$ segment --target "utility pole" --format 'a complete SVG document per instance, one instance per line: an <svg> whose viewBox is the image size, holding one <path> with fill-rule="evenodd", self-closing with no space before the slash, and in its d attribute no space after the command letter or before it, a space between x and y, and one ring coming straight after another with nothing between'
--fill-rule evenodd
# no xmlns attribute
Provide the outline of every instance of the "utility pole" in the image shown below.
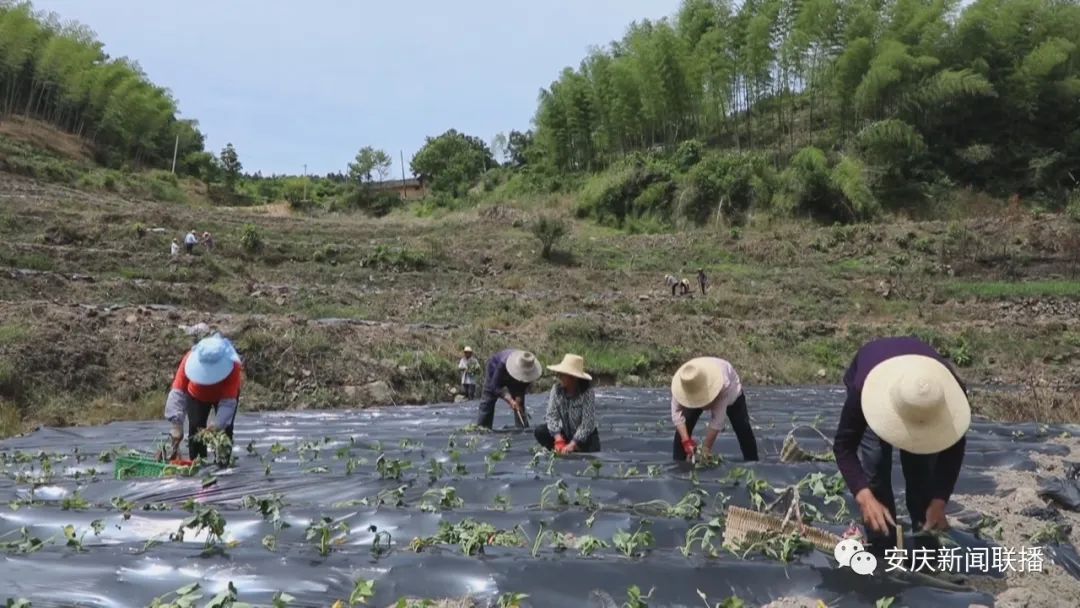
<svg viewBox="0 0 1080 608"><path fill-rule="evenodd" d="M304 179L304 186L303 201L307 203L307 166L305 163L303 167L304 169L303 173Z"/></svg>
<svg viewBox="0 0 1080 608"><path fill-rule="evenodd" d="M176 137L174 148L174 153L172 163L172 168L171 170L172 174L175 174L176 165L177 161L178 150L179 140L179 134Z"/></svg>
<svg viewBox="0 0 1080 608"><path fill-rule="evenodd" d="M403 200L407 198L407 192L405 172L405 168L403 156L403 150L399 150L400 160L401 164L402 182L402 198Z"/></svg>

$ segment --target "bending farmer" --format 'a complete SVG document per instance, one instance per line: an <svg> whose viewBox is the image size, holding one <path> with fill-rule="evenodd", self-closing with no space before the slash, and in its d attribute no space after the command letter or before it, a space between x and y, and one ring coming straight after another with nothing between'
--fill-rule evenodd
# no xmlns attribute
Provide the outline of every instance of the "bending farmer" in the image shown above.
<svg viewBox="0 0 1080 608"><path fill-rule="evenodd" d="M521 428L528 428L528 417L525 408L525 395L531 384L541 376L542 368L532 353L519 350L509 349L498 352L488 362L482 398L479 404L477 425L481 427L491 429L493 425L495 402L499 399L503 400L514 410L516 427Z"/></svg>
<svg viewBox="0 0 1080 608"><path fill-rule="evenodd" d="M596 422L594 393L591 385L592 377L584 371L584 359L578 355L567 354L559 365L548 366L548 370L556 373L558 382L551 388L544 425L537 426L534 435L541 445L560 454L567 454L575 452L600 452L600 440Z"/></svg>
<svg viewBox="0 0 1080 608"><path fill-rule="evenodd" d="M970 409L964 388L943 357L927 344L915 338L886 338L870 342L859 350L843 378L847 393L834 443L837 464L862 512L869 543L868 551L882 559L887 549L895 546L896 507L891 478L893 447L899 448L905 484L905 497L913 531L947 529L945 509L959 475L965 450L965 434L970 424Z"/></svg>
<svg viewBox="0 0 1080 608"><path fill-rule="evenodd" d="M183 357L177 370L166 402L165 415L172 424L172 459L178 456L180 442L183 438L183 421L186 415L188 423L188 449L190 459L207 456L207 448L195 435L204 428L221 429L232 440L234 419L237 411L239 394L243 383L243 371L239 356L230 342L218 333L200 341ZM211 411L215 414L214 420L210 421Z"/></svg>
<svg viewBox="0 0 1080 608"><path fill-rule="evenodd" d="M678 460L691 460L698 444L691 438L694 428L703 411L710 410L711 417L704 443L705 452L711 454L717 437L724 427L725 414L731 420L744 460L758 461L757 445L750 423L746 401L739 378L732 365L727 360L711 357L700 357L687 362L677 371L672 380L671 418L676 430L673 445L673 459Z"/></svg>

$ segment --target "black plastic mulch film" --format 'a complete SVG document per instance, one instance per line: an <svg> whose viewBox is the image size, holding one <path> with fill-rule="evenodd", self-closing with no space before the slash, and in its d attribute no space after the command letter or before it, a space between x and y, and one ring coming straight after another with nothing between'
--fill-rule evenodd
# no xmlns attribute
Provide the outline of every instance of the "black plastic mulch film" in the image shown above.
<svg viewBox="0 0 1080 608"><path fill-rule="evenodd" d="M227 470L208 469L191 478L115 481L112 464L99 462L100 453L124 446L149 452L167 430L166 422L117 423L97 428L46 429L0 443L4 461L0 502L27 501L36 476L35 504L0 510L0 543L33 537L55 541L37 552L0 554L0 598L30 598L35 606L138 607L187 584L199 582L207 599L233 582L242 601L268 606L276 590L292 594L295 606L325 606L349 596L356 579L375 580L374 606L387 606L400 597L449 598L471 595L483 604L507 592L529 594L528 606L590 606L599 590L621 602L631 584L653 592L650 606L701 606L698 589L715 603L734 595L753 607L787 595L819 598L831 606L872 606L877 598L895 596L897 606L946 606L993 605L993 596L901 582L886 576L864 577L836 566L831 556L812 551L787 564L759 557L743 560L724 550L714 559L695 549L688 558L680 551L688 529L715 516L715 495L721 491L734 505L751 506L750 493L731 471L743 466L775 488L792 485L814 472L837 473L832 462L782 464L777 454L792 424L813 424L832 437L843 396L837 388L753 388L746 393L763 462L744 464L730 429L720 436L717 450L728 460L718 467L697 469L697 483L709 496L700 519L691 521L631 507L655 499L675 504L694 488L689 466L673 463L668 393L656 390L600 390L597 398L603 453L556 459L550 473L546 455L534 462L533 434L508 431L480 434L461 431L475 419L475 404L324 412L242 413L237 422L236 465ZM417 553L408 549L411 539L437 534L440 522L456 523L468 518L535 538L540 528L608 541L620 530L634 531L647 518L655 543L643 557L629 558L609 547L584 558L575 548L560 552L544 542L535 558L530 547L486 547L480 556L465 556L459 546L434 546ZM1063 453L1064 448L1045 442L1067 428L974 422L956 494L991 494L996 488L987 468L1034 469L1027 452ZM190 499L218 510L227 522L223 552L203 555L204 539L188 530L183 542L169 540L189 513L180 508ZM304 533L309 523L325 516L347 524L350 532L324 557ZM261 496L282 494L281 519L291 525L275 533L275 525L241 503L246 495ZM421 510L425 491L451 485L463 504L444 511ZM375 466L379 447L387 459L411 461L399 479L382 479ZM543 488L563 479L570 505L540 505ZM375 557L371 525L392 535L393 550ZM1047 553L1076 573L1076 551L1069 545ZM65 456L43 480L37 453L43 451ZM800 445L812 452L828 450L822 439L812 432L799 434ZM526 400L534 423L543 421L544 394ZM70 523L82 538L83 551L67 546L63 528ZM600 510L571 504L586 487ZM840 523L818 524L840 533L858 512L845 490L852 515ZM968 533L950 533L961 547L986 544ZM112 503L117 496L136 505L128 520ZM512 426L509 409L499 405L495 427ZM953 502L949 514L968 520L978 516ZM431 483L431 460L441 463L438 481ZM271 552L260 541L275 534L276 550ZM504 458L484 460L510 442ZM903 486L898 462L893 471L898 490ZM70 499L76 493L91 506L85 508ZM837 508L816 503L827 517ZM91 528L95 519L105 525L97 535ZM381 492L387 505L373 506ZM217 481L203 487L211 473Z"/></svg>

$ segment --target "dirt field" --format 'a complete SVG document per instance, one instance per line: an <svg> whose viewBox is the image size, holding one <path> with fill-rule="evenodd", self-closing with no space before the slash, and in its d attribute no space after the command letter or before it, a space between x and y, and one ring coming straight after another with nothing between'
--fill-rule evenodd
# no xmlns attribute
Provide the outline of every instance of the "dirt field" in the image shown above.
<svg viewBox="0 0 1080 608"><path fill-rule="evenodd" d="M526 229L536 210L528 203L510 202L426 220L402 214L375 221L358 216L307 218L255 209L218 209L124 200L0 174L0 435L43 424L58 425L158 417L168 381L184 349L207 329L220 329L234 339L246 359L249 381L243 407L257 411L451 401L458 351L468 343L483 357L509 345L535 350L544 362L578 351L604 384L662 386L683 358L713 352L732 359L748 384L837 383L858 344L873 336L916 332L952 356L972 384L1034 385L1009 395L976 399L976 407L995 418L1046 422L1078 419L1076 388L1080 381L1080 223L990 205L976 220L826 227L795 223L761 224L672 235L626 235L576 221L553 262L540 261L537 242ZM213 232L218 248L170 261L168 244L191 229ZM691 279L701 266L712 282L707 296L672 297L663 284L665 273ZM263 245L247 252L240 245L246 224L253 226Z"/></svg>

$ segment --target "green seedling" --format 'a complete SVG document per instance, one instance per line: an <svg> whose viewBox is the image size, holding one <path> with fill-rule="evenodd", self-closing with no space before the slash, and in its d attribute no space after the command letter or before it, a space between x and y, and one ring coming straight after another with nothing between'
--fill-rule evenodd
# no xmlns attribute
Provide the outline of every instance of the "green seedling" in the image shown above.
<svg viewBox="0 0 1080 608"><path fill-rule="evenodd" d="M229 582L226 590L213 598L206 604L206 608L253 608L250 604L238 602L238 591L232 582Z"/></svg>
<svg viewBox="0 0 1080 608"><path fill-rule="evenodd" d="M542 511L549 502L559 506L566 506L570 504L569 496L566 484L561 479L544 487L541 492L540 501L540 508Z"/></svg>
<svg viewBox="0 0 1080 608"><path fill-rule="evenodd" d="M121 512L123 519L126 520L130 519L132 512L137 506L135 503L120 496L116 496L111 499L110 504L116 509Z"/></svg>
<svg viewBox="0 0 1080 608"><path fill-rule="evenodd" d="M260 455L256 448L254 440L250 440L245 449L247 454L250 456L256 457Z"/></svg>
<svg viewBox="0 0 1080 608"><path fill-rule="evenodd" d="M271 534L272 535L266 535L262 538L261 543L264 548L271 552L276 552L277 548L277 540L276 536Z"/></svg>
<svg viewBox="0 0 1080 608"><path fill-rule="evenodd" d="M272 598L271 608L286 608L292 604L295 600L295 597L283 592L277 592Z"/></svg>
<svg viewBox="0 0 1080 608"><path fill-rule="evenodd" d="M375 582L371 580L358 579L354 584L354 588L349 597L348 602L348 606L352 608L359 605L367 605L369 600L374 597L374 592Z"/></svg>
<svg viewBox="0 0 1080 608"><path fill-rule="evenodd" d="M597 551L603 549L610 547L609 543L590 535L586 535L578 538L576 542L576 547L579 551L580 555L587 558Z"/></svg>
<svg viewBox="0 0 1080 608"><path fill-rule="evenodd" d="M392 545L392 537L389 532L379 530L376 525L371 525L367 530L374 535L372 540L371 553L376 559L390 552Z"/></svg>
<svg viewBox="0 0 1080 608"><path fill-rule="evenodd" d="M399 443L399 448L404 451L415 449L423 448L423 443L415 441L411 439L407 438L402 438Z"/></svg>
<svg viewBox="0 0 1080 608"><path fill-rule="evenodd" d="M382 453L376 461L376 469L382 479L401 480L404 472L413 466L410 460L388 459Z"/></svg>
<svg viewBox="0 0 1080 608"><path fill-rule="evenodd" d="M216 547L217 543L222 540L225 532L226 520L216 509L199 504L190 499L182 508L193 515L182 521L176 533L171 536L172 541L183 542L186 530L194 530L196 534L207 532L206 539L204 545L204 553Z"/></svg>
<svg viewBox="0 0 1080 608"><path fill-rule="evenodd" d="M333 518L324 516L310 523L306 530L305 538L315 545L320 555L324 557L328 556L332 550L333 545L344 543L350 530L346 522L335 522Z"/></svg>
<svg viewBox="0 0 1080 608"><path fill-rule="evenodd" d="M365 458L349 458L346 462L345 470L346 474L350 476L361 466L366 465L369 461Z"/></svg>
<svg viewBox="0 0 1080 608"><path fill-rule="evenodd" d="M457 495L454 487L448 486L442 488L432 489L425 492L421 499L420 509L424 512L432 513L444 510L451 510L464 507L464 500Z"/></svg>
<svg viewBox="0 0 1080 608"><path fill-rule="evenodd" d="M603 466L603 462L596 459L592 459L585 468L577 473L578 476L582 476L591 475L595 478L599 478Z"/></svg>
<svg viewBox="0 0 1080 608"><path fill-rule="evenodd" d="M649 465L647 468L647 475L651 478L657 478L662 476L663 472L661 465Z"/></svg>
<svg viewBox="0 0 1080 608"><path fill-rule="evenodd" d="M85 551L82 541L85 535L85 531L82 535L77 535L77 532L74 526L69 524L63 527L63 534L66 541L66 546L72 548L77 552L81 552Z"/></svg>
<svg viewBox="0 0 1080 608"><path fill-rule="evenodd" d="M6 552L20 554L29 554L34 553L42 549L46 544L52 542L51 538L45 541L30 535L28 527L21 527L21 528L0 537L1 540L18 532L19 538L16 540L0 542L0 548Z"/></svg>
<svg viewBox="0 0 1080 608"><path fill-rule="evenodd" d="M344 446L336 450L334 458L337 460L347 460L352 458L353 454L352 450L350 446Z"/></svg>
<svg viewBox="0 0 1080 608"><path fill-rule="evenodd" d="M746 559L751 553L758 553L768 558L787 563L791 562L797 557L812 550L813 546L810 542L804 539L796 532L784 534L773 532L761 535L755 539L732 548L732 552L742 559Z"/></svg>
<svg viewBox="0 0 1080 608"><path fill-rule="evenodd" d="M203 596L199 591L201 586L197 583L192 583L151 601L149 608L194 608ZM172 599L167 599L172 595Z"/></svg>
<svg viewBox="0 0 1080 608"><path fill-rule="evenodd" d="M894 603L896 598L892 596L888 596L880 598L875 601L875 608L891 608Z"/></svg>
<svg viewBox="0 0 1080 608"><path fill-rule="evenodd" d="M483 554L485 546L522 547L522 535L518 530L510 531L499 530L490 524L468 519L454 524L447 522L440 522L439 532L435 535L430 537L416 538L410 543L410 549L417 552L423 551L425 548L440 544L454 544L459 545L464 555L469 556Z"/></svg>
<svg viewBox="0 0 1080 608"><path fill-rule="evenodd" d="M270 453L275 456L287 453L289 450L288 448L279 442L275 442L270 449Z"/></svg>
<svg viewBox="0 0 1080 608"><path fill-rule="evenodd" d="M650 523L646 520L641 522L636 530L632 533L624 530L620 530L615 533L612 540L614 547L627 557L643 556L646 550L654 544L655 540L651 532L646 528Z"/></svg>
<svg viewBox="0 0 1080 608"><path fill-rule="evenodd" d="M1029 537L1029 539L1032 543L1041 544L1046 544L1051 543L1055 544L1066 543L1069 541L1069 534L1071 531L1071 527L1065 524L1052 523L1047 525Z"/></svg>
<svg viewBox="0 0 1080 608"><path fill-rule="evenodd" d="M557 458L557 454L551 451L545 472L548 477L554 476L554 471Z"/></svg>
<svg viewBox="0 0 1080 608"><path fill-rule="evenodd" d="M994 517L987 515L982 515L979 521L973 527L973 532L977 537L1001 540L1003 536L1003 528L1001 523Z"/></svg>
<svg viewBox="0 0 1080 608"><path fill-rule="evenodd" d="M638 586L634 585L627 589L627 600L622 604L622 608L648 608L647 600L651 599L652 595L656 588L651 588L648 594L643 594Z"/></svg>
<svg viewBox="0 0 1080 608"><path fill-rule="evenodd" d="M599 507L598 503L592 498L592 490L588 487L577 487L575 490L575 496L573 504L587 510L594 510Z"/></svg>
<svg viewBox="0 0 1080 608"><path fill-rule="evenodd" d="M90 508L92 505L76 491L69 496L63 498L61 502L61 508L64 510L84 510Z"/></svg>
<svg viewBox="0 0 1080 608"><path fill-rule="evenodd" d="M32 608L32 604L29 599L21 598L9 598L5 604L5 608Z"/></svg>
<svg viewBox="0 0 1080 608"><path fill-rule="evenodd" d="M722 518L717 517L705 523L695 525L686 532L684 544L679 550L684 557L690 557L695 543L707 557L714 558L720 557L720 549L714 541L722 538L724 522Z"/></svg>
<svg viewBox="0 0 1080 608"><path fill-rule="evenodd" d="M281 494L274 493L269 495L261 497L257 497L250 495L244 497L240 504L245 508L257 511L260 513L264 520L272 523L275 531L278 532L291 526L281 516L281 510L284 505Z"/></svg>
<svg viewBox="0 0 1080 608"><path fill-rule="evenodd" d="M625 468L620 464L619 471L619 477L626 479L629 478L633 478L639 476L640 474L639 470L635 467L631 467Z"/></svg>
<svg viewBox="0 0 1080 608"><path fill-rule="evenodd" d="M102 519L96 519L91 522L91 528L96 538L104 531L105 525Z"/></svg>
<svg viewBox="0 0 1080 608"><path fill-rule="evenodd" d="M429 483L433 484L438 482L441 477L445 474L445 468L442 463L434 458L429 460L428 469Z"/></svg>
<svg viewBox="0 0 1080 608"><path fill-rule="evenodd" d="M197 433L195 437L196 441L203 443L214 456L213 462L221 467L229 467L232 463L232 458L233 442L223 430L204 428Z"/></svg>
<svg viewBox="0 0 1080 608"><path fill-rule="evenodd" d="M535 559L538 555L542 546L544 539L550 535L550 531L545 530L545 524L541 521L539 530L535 538L530 539L526 533L522 530L521 532L523 537L528 541L532 542L531 556Z"/></svg>
<svg viewBox="0 0 1080 608"><path fill-rule="evenodd" d="M538 447L533 450L533 455L528 465L528 468L534 470L539 466L540 461L542 457L546 452L545 448Z"/></svg>
<svg viewBox="0 0 1080 608"><path fill-rule="evenodd" d="M501 595L497 601L497 608L522 608L522 602L529 597L527 594L507 592Z"/></svg>
<svg viewBox="0 0 1080 608"><path fill-rule="evenodd" d="M509 497L501 494L494 496L493 503L493 508L497 510L503 511L507 511L511 507L511 503Z"/></svg>
<svg viewBox="0 0 1080 608"><path fill-rule="evenodd" d="M746 608L745 602L736 596L733 596L726 599L719 603L713 604L709 601L705 593L700 590L697 590L697 594L705 604L706 608Z"/></svg>
<svg viewBox="0 0 1080 608"><path fill-rule="evenodd" d="M491 453L485 456L486 469L485 470L485 477L489 477L494 473L495 467L497 464L505 459L505 452L500 450Z"/></svg>

